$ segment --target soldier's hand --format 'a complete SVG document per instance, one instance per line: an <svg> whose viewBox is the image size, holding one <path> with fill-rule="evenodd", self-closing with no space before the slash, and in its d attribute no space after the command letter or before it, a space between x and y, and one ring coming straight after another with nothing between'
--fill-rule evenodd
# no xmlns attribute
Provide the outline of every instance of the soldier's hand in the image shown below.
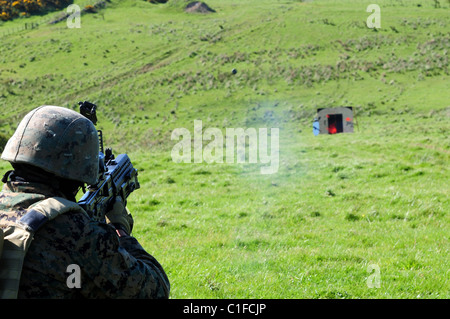
<svg viewBox="0 0 450 319"><path fill-rule="evenodd" d="M120 196L117 196L114 200L113 204L110 209L106 214L106 221L111 224L117 228L121 228L123 230L128 234L131 234L134 222L132 217L125 205L125 204Z"/></svg>

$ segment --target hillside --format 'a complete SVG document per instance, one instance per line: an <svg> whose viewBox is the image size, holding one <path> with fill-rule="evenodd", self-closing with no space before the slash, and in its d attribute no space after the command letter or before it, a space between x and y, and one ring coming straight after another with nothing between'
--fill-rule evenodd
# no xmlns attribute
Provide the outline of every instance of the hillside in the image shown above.
<svg viewBox="0 0 450 319"><path fill-rule="evenodd" d="M117 152L128 152L139 171L142 189L133 194L128 205L135 213L136 224L135 235L167 269L172 282L172 298L448 298L450 289L448 268L449 200L448 166L450 151L449 127L450 97L448 52L450 48L449 4L441 1L441 8L435 8L434 1L376 1L382 10L380 30L366 27L367 1L337 1L210 0L206 3L216 12L205 14L183 12L186 1L181 0L160 4L131 0L112 0L103 10L81 15L81 28L68 28L65 21L23 30L24 23L38 23L58 14L18 19L0 24L0 137L10 136L23 116L35 106L49 104L75 108L78 101L89 100L99 105L98 128L104 131L106 143ZM260 165L238 164L174 163L171 157L173 129L184 128L194 132L194 120L202 120L203 128L280 128L280 165L277 174L260 175ZM355 133L313 136L312 123L318 107L353 106L356 113ZM373 290L366 285L372 263L380 266L382 287ZM2 161L0 167L6 170L8 165Z"/></svg>

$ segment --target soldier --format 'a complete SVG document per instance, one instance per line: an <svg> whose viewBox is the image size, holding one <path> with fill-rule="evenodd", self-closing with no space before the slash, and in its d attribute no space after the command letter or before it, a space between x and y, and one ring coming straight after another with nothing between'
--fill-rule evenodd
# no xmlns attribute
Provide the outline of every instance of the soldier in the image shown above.
<svg viewBox="0 0 450 319"><path fill-rule="evenodd" d="M97 132L92 122L83 116L69 109L53 106L43 106L33 110L25 116L5 147L1 158L11 163L14 170L7 172L2 179L4 185L0 197L0 226L6 235L29 210L56 213L57 217L48 221L37 213L32 216L39 216L28 223L37 230L20 267L20 260L12 265L15 270L8 269L4 261L10 257L4 248L0 261L0 295L9 288L9 294L3 296L14 298L12 273L19 268L20 279L16 296L20 298L168 298L170 287L168 279L161 265L131 235L133 219L119 196L106 215L107 223L94 221L75 201L75 197L81 186L97 183L99 166L99 145ZM79 278L75 285L68 280L72 269L79 270Z"/></svg>

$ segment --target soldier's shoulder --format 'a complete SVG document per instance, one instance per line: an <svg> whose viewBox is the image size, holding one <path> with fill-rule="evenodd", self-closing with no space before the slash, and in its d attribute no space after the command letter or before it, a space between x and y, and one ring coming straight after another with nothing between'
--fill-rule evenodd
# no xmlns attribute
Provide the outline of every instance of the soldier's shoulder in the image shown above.
<svg viewBox="0 0 450 319"><path fill-rule="evenodd" d="M103 222L96 221L89 217L80 206L80 210L71 210L61 215L49 222L48 228L52 228L55 234L56 234L60 237L66 238L69 236L76 240L82 241L86 240L93 243L103 239L108 239L117 237L117 236L113 227Z"/></svg>
<svg viewBox="0 0 450 319"><path fill-rule="evenodd" d="M31 205L45 198L43 195L30 193L18 192L14 192L5 190L0 193L0 224L3 228L13 223L27 212L27 208Z"/></svg>

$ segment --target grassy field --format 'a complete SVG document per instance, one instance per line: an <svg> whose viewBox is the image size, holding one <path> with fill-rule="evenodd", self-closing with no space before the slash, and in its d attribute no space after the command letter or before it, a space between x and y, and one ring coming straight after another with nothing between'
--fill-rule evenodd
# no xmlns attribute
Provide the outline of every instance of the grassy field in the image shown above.
<svg viewBox="0 0 450 319"><path fill-rule="evenodd" d="M128 204L135 218L134 235L164 266L171 281L171 298L450 298L449 222L450 96L448 53L450 48L449 17L450 4L441 0L441 8L435 8L434 1L376 1L381 9L381 29L369 29L366 25L368 1L331 1L207 0L208 5L217 11L210 14L186 14L182 9L186 2L173 0L163 5L154 5L144 1L111 1L103 11L81 16L81 29L69 29L65 22L13 33L0 38L0 137L4 139L11 135L22 117L35 106L50 104L75 108L78 101L89 100L99 105L99 128L103 130L106 142L118 153L127 152L138 169L141 189L132 194ZM260 173L261 164L175 163L171 156L171 133L176 128L186 128L193 134L195 119L202 120L204 128L280 128L280 164L277 174L265 175ZM354 106L357 123L354 134L312 135L312 123L318 107ZM46 17L31 17L1 24L0 31L8 30ZM9 169L8 163L1 162L2 171ZM379 279L379 288L373 285Z"/></svg>

